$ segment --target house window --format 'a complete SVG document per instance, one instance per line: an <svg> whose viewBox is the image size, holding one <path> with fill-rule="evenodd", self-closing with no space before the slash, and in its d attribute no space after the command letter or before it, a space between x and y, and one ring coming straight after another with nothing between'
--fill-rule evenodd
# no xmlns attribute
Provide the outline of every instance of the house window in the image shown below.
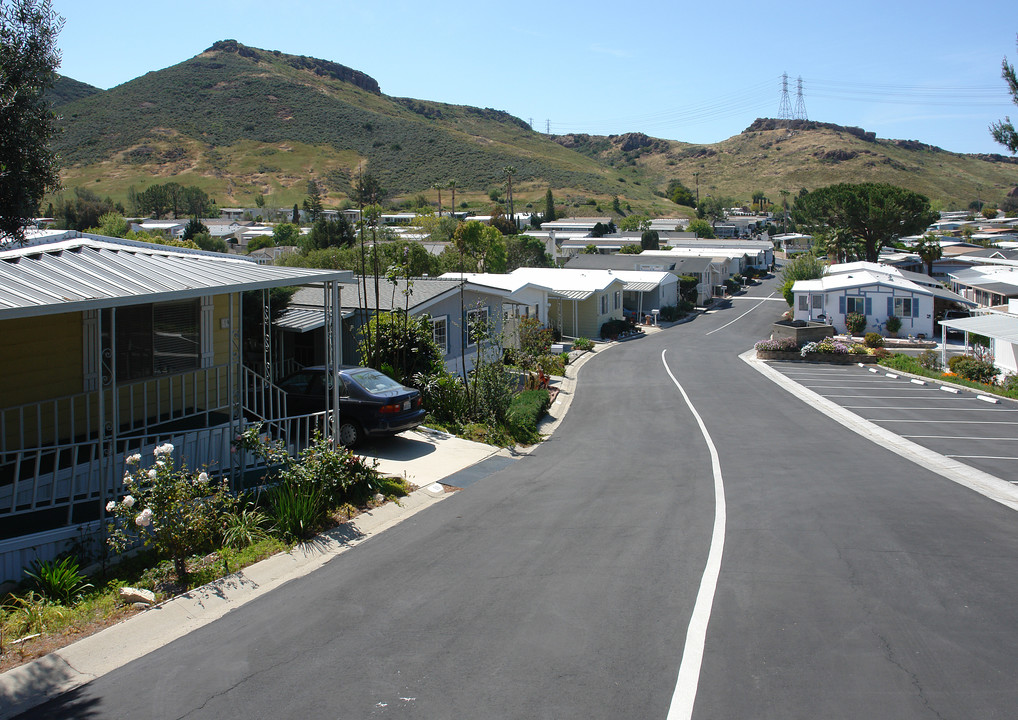
<svg viewBox="0 0 1018 720"><path fill-rule="evenodd" d="M900 318L913 316L913 299L896 297L893 306L895 315Z"/></svg>
<svg viewBox="0 0 1018 720"><path fill-rule="evenodd" d="M811 301L813 310L822 312L824 307L824 295L815 294L811 296Z"/></svg>
<svg viewBox="0 0 1018 720"><path fill-rule="evenodd" d="M116 314L116 377L119 382L199 369L201 353L200 316L200 300L177 301L118 308ZM110 310L104 310L102 320L104 348L110 348Z"/></svg>
<svg viewBox="0 0 1018 720"><path fill-rule="evenodd" d="M434 342L441 350L443 354L448 354L447 315L435 318L431 318L431 322Z"/></svg>
<svg viewBox="0 0 1018 720"><path fill-rule="evenodd" d="M488 322L488 310L486 307L467 311L468 346L476 345L480 341L486 339L489 333Z"/></svg>
<svg viewBox="0 0 1018 720"><path fill-rule="evenodd" d="M607 294L603 294L600 298L601 311L602 316L608 313L608 298Z"/></svg>
<svg viewBox="0 0 1018 720"><path fill-rule="evenodd" d="M809 297L806 295L798 295L798 309L804 312L808 312L809 308Z"/></svg>
<svg viewBox="0 0 1018 720"><path fill-rule="evenodd" d="M865 308L865 298L860 296L850 296L846 298L846 314L855 313L862 315L866 315Z"/></svg>
<svg viewBox="0 0 1018 720"><path fill-rule="evenodd" d="M620 291L616 291L614 295L614 309L617 310L622 307L622 294Z"/></svg>

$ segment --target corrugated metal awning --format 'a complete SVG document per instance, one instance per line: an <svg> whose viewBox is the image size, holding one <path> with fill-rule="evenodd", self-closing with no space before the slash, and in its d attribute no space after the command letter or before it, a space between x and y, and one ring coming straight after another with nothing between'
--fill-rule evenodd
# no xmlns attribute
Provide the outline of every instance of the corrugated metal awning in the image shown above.
<svg viewBox="0 0 1018 720"><path fill-rule="evenodd" d="M300 308L289 308L273 323L274 327L285 330L302 333L324 327L325 321L325 314L323 310ZM346 319L355 315L352 310L344 311L342 317Z"/></svg>
<svg viewBox="0 0 1018 720"><path fill-rule="evenodd" d="M659 287L659 283L653 282L646 282L624 281L624 290L635 292L649 292L653 291Z"/></svg>
<svg viewBox="0 0 1018 720"><path fill-rule="evenodd" d="M1018 344L1018 317L996 314L987 314L967 318L947 319L940 322L941 326L966 332L973 333Z"/></svg>
<svg viewBox="0 0 1018 720"><path fill-rule="evenodd" d="M591 297L594 293L594 291L565 290L561 291L553 291L548 293L550 297L556 297L573 300L582 301Z"/></svg>
<svg viewBox="0 0 1018 720"><path fill-rule="evenodd" d="M78 239L0 253L0 319L35 316L191 298L287 285L302 285L317 282L350 280L350 272L259 265L239 258L182 252L159 246L139 247L87 239Z"/></svg>

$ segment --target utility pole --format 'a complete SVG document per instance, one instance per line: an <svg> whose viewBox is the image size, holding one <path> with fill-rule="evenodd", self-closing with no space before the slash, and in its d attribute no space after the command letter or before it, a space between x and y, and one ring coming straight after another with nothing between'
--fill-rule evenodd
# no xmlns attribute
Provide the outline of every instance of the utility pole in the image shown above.
<svg viewBox="0 0 1018 720"><path fill-rule="evenodd" d="M693 172L694 176L696 185L696 198L697 206L699 203L699 186L698 181L699 175L699 171Z"/></svg>

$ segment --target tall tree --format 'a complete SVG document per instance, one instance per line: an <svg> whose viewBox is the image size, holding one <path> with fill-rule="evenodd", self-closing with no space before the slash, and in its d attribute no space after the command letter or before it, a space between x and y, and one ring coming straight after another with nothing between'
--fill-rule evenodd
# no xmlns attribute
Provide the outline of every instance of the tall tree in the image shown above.
<svg viewBox="0 0 1018 720"><path fill-rule="evenodd" d="M990 127L991 134L996 141L1009 149L1012 154L1018 153L1018 133L1015 129L1009 116L1005 116L1004 120L993 123ZM1014 65L1008 64L1006 56L1002 62L1002 76L1006 83L1013 102L1018 106L1018 76Z"/></svg>
<svg viewBox="0 0 1018 720"><path fill-rule="evenodd" d="M512 184L513 178L516 173L516 168L511 165L507 165L502 169L506 191L506 196L510 222L515 226L515 220L513 194L513 188Z"/></svg>
<svg viewBox="0 0 1018 720"><path fill-rule="evenodd" d="M442 185L437 182L433 184L433 189L436 189L438 194L438 216L441 217L442 213L442 202L441 195Z"/></svg>
<svg viewBox="0 0 1018 720"><path fill-rule="evenodd" d="M552 190L550 186L546 192L545 201L545 211L542 220L550 222L556 219Z"/></svg>
<svg viewBox="0 0 1018 720"><path fill-rule="evenodd" d="M544 242L537 238L525 235L515 235L506 238L506 254L507 258L506 273L521 267L554 267L554 262L550 254L546 251Z"/></svg>
<svg viewBox="0 0 1018 720"><path fill-rule="evenodd" d="M717 222L724 220L726 216L725 209L725 199L718 197L707 195L697 204L697 213L700 218L711 222L712 229L716 229Z"/></svg>
<svg viewBox="0 0 1018 720"><path fill-rule="evenodd" d="M833 230L846 232L865 243L865 260L877 263L880 249L905 236L921 233L939 217L931 208L927 197L903 188L883 183L868 183L854 184L844 183L820 188L811 192L803 192L796 198L793 208L793 219L799 224L808 227L827 227Z"/></svg>
<svg viewBox="0 0 1018 720"><path fill-rule="evenodd" d="M24 228L37 213L40 202L47 191L59 187L57 160L49 145L54 132L54 117L44 93L54 85L56 68L60 65L60 54L56 47L56 39L65 21L53 11L49 0L4 0L0 5L0 234L19 244L24 243Z"/></svg>
<svg viewBox="0 0 1018 720"><path fill-rule="evenodd" d="M294 203L292 210L291 219L291 223L295 225L300 225L300 212L298 204Z"/></svg>
<svg viewBox="0 0 1018 720"><path fill-rule="evenodd" d="M451 191L451 212L456 213L455 197L457 182L455 179L450 179L448 182L448 186Z"/></svg>
<svg viewBox="0 0 1018 720"><path fill-rule="evenodd" d="M209 233L209 229L195 215L191 217L186 226L182 235L182 240L192 240L197 235L201 233Z"/></svg>
<svg viewBox="0 0 1018 720"><path fill-rule="evenodd" d="M317 220L323 209L322 195L320 186L316 180L312 179L307 182L307 197L303 202L303 209L308 213L309 219L313 224Z"/></svg>
<svg viewBox="0 0 1018 720"><path fill-rule="evenodd" d="M641 248L644 250L660 250L660 237L658 231L649 229L643 231L641 238Z"/></svg>

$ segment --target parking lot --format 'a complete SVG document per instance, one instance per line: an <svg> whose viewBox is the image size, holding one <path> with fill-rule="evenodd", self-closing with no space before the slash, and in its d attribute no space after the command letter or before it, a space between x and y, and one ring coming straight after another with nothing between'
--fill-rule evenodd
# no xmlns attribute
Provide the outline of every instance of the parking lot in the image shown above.
<svg viewBox="0 0 1018 720"><path fill-rule="evenodd" d="M1010 482L1018 484L1018 403L966 390L956 390L928 380L917 380L878 366L843 366L773 361L770 366L792 380L863 418L919 445Z"/></svg>

